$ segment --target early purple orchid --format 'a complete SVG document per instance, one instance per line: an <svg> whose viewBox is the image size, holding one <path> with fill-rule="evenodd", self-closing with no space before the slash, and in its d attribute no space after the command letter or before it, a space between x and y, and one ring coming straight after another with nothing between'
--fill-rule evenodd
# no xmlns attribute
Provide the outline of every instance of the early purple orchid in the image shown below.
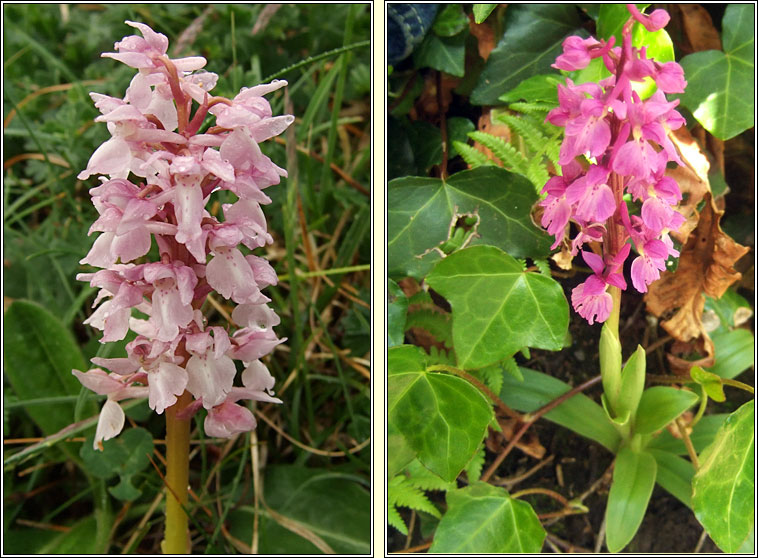
<svg viewBox="0 0 758 558"><path fill-rule="evenodd" d="M117 52L103 54L138 70L123 100L92 92L91 97L102 114L94 120L106 123L112 136L94 152L79 179L101 174L100 184L89 191L100 216L89 231L101 233L81 263L104 269L76 277L101 290L95 301L96 311L84 322L104 332L101 343L122 340L130 329L138 334L126 347L126 358L93 359L93 363L108 370L72 371L84 386L108 398L100 415L94 443L96 450L122 430L125 415L118 402L126 398L147 397L149 406L161 415L187 390L196 400L180 411L184 420L202 407L208 410L204 429L209 436L229 437L256 428L254 415L238 401L247 399L281 404L273 394L274 379L260 359L284 341L272 332L279 319L260 290L277 282L275 271L263 258L241 252L240 243L252 250L273 242L260 206L272 200L262 191L288 174L263 154L258 144L283 132L295 120L292 115L274 116L265 95L288 84L283 80L244 89L232 100L210 94L219 76L202 70L207 61L199 56L171 60L167 55L168 39L144 24L126 21L143 35L125 37L114 45ZM211 291L238 304L232 314L236 331L209 325L199 309ZM238 201L223 206L223 222L205 209L212 192L220 189L232 191ZM204 133L198 133L208 113L215 117L215 124ZM161 260L143 262L154 242ZM242 361L241 387L235 387L236 360Z"/></svg>
<svg viewBox="0 0 758 558"><path fill-rule="evenodd" d="M680 227L685 219L674 207L682 199L677 183L665 174L668 162L683 164L668 134L684 124L684 119L675 109L679 100L668 102L664 93L682 93L686 85L681 67L674 62L659 63L647 57L645 48L635 49L631 43L631 29L635 21L655 32L668 24L669 16L663 9L648 15L642 14L633 4L627 4L631 16L622 29L622 47L614 47L615 38L606 41L569 36L563 43L563 53L556 59L555 68L570 71L582 69L599 56L612 75L598 83L575 84L569 79L558 87L559 106L547 114L546 121L566 129L559 159L563 175L550 178L542 190L545 197L539 204L544 208L541 223L555 239L553 249L565 241L572 220L580 231L571 240L570 249L573 256L587 242L601 243L602 256L586 251L581 254L594 273L571 293L573 306L590 324L607 320L614 305L607 286L627 289L621 272L631 246L627 241L631 239L638 254L631 266L632 285L640 292L647 292L647 285L659 278L668 256L679 256L668 234ZM651 77L659 88L644 102L631 85ZM627 192L641 204L640 215L631 215L623 195Z"/></svg>

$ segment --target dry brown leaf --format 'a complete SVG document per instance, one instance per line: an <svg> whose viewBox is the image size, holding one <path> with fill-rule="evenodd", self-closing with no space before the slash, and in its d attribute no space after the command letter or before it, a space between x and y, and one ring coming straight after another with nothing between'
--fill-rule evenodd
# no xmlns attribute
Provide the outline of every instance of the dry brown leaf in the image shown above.
<svg viewBox="0 0 758 558"><path fill-rule="evenodd" d="M469 28L472 35L477 39L478 51L481 58L486 61L488 58L491 52L495 47L496 43L494 31L490 25L485 22L478 24L475 23L474 14L469 14Z"/></svg>
<svg viewBox="0 0 758 558"><path fill-rule="evenodd" d="M683 199L676 209L688 220L676 231L672 231L672 237L684 245L692 231L698 225L698 217L695 209L707 194L711 192L708 176L710 164L707 158L703 153L698 143L684 126L672 133L671 138L686 166L666 171L667 176L675 180L679 186Z"/></svg>
<svg viewBox="0 0 758 558"><path fill-rule="evenodd" d="M477 130L503 139L505 142L510 143L511 137L511 132L509 127L504 124L494 124L491 119L491 110L486 110L480 117L478 121ZM474 148L484 154L489 159L495 161L500 161L488 148L477 142L474 143Z"/></svg>
<svg viewBox="0 0 758 558"><path fill-rule="evenodd" d="M674 374L686 374L694 364L707 367L713 364L714 346L704 327L702 316L705 299L704 294L716 299L720 298L731 284L740 279L741 274L733 268L734 263L747 253L749 248L738 244L721 230L719 223L723 213L715 208L711 194L704 195L705 206L700 214L698 223L681 252L678 268L675 273L664 272L659 280L653 283L645 298L648 312L665 319L660 325L678 342L672 350L686 353L694 350L704 356L699 361L687 361L672 354L668 356Z"/></svg>
<svg viewBox="0 0 758 558"><path fill-rule="evenodd" d="M508 441L512 438L518 429L523 426L523 423L513 418L509 418L497 413L498 424L502 427L502 432L498 432L492 429L489 430L489 435L485 440L485 445L488 450L493 453L498 454L508 445ZM536 433L529 429L516 444L516 448L520 449L525 454L540 460L545 455L546 451L545 447L541 444Z"/></svg>
<svg viewBox="0 0 758 558"><path fill-rule="evenodd" d="M718 32L713 24L712 20L709 13L703 6L696 4L679 4L676 6L680 9L682 27L687 44L682 45L682 50L688 53L706 50L721 50L721 40Z"/></svg>

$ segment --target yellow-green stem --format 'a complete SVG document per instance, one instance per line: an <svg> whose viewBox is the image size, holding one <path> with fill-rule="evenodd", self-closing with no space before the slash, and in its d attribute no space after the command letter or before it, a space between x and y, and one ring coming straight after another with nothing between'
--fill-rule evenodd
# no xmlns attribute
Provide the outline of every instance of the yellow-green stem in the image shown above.
<svg viewBox="0 0 758 558"><path fill-rule="evenodd" d="M190 420L179 420L176 415L191 402L191 395L185 391L175 404L166 410L166 483L167 487L166 502L166 518L164 539L161 546L164 554L190 554L190 542L187 516L184 510L188 502L189 460Z"/></svg>
<svg viewBox="0 0 758 558"><path fill-rule="evenodd" d="M613 308L606 322L606 323L616 338L619 338L619 319L621 296L621 290L617 287L613 286L609 286L608 291L613 300Z"/></svg>

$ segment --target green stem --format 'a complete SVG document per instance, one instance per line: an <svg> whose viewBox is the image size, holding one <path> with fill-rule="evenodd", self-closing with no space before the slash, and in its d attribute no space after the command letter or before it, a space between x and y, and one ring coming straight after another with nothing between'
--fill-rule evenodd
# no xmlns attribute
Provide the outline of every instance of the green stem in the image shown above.
<svg viewBox="0 0 758 558"><path fill-rule="evenodd" d="M742 389L754 395L754 388L751 386L742 382L735 380L726 378L722 378L722 384Z"/></svg>
<svg viewBox="0 0 758 558"><path fill-rule="evenodd" d="M161 546L163 554L190 554L190 542L188 526L188 519L184 509L188 501L190 419L180 420L176 415L190 403L192 398L189 393L185 391L173 406L166 409L166 480L167 490L165 535Z"/></svg>
<svg viewBox="0 0 758 558"><path fill-rule="evenodd" d="M619 338L619 320L621 296L621 290L617 287L613 286L609 286L608 291L613 300L613 308L609 317L606 321L606 323L616 338Z"/></svg>
<svg viewBox="0 0 758 558"><path fill-rule="evenodd" d="M359 265L320 270L309 272L301 272L296 269L296 275L299 279L315 277L319 277L331 275L370 270L372 265L368 264L361 264ZM282 282L288 281L290 277L290 274L283 274L278 276L278 280Z"/></svg>

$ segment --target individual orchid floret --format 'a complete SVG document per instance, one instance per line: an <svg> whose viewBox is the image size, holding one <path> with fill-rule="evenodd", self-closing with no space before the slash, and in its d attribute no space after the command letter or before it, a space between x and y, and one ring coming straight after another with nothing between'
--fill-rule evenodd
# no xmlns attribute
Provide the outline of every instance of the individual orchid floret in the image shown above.
<svg viewBox="0 0 758 558"><path fill-rule="evenodd" d="M649 16L641 13L635 4L626 4L626 6L633 18L644 26L650 32L658 31L667 25L670 19L669 15L665 10L661 9L654 10Z"/></svg>

